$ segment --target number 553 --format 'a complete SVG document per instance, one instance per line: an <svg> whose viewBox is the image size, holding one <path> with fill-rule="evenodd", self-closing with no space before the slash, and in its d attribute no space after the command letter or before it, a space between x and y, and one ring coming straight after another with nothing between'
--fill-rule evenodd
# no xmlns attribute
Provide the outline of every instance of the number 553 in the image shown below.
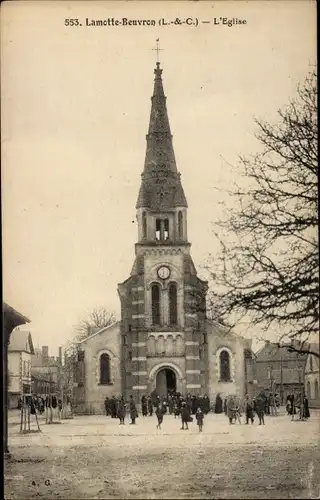
<svg viewBox="0 0 320 500"><path fill-rule="evenodd" d="M66 18L65 21L65 26L79 26L79 24L80 24L78 19L74 19Z"/></svg>

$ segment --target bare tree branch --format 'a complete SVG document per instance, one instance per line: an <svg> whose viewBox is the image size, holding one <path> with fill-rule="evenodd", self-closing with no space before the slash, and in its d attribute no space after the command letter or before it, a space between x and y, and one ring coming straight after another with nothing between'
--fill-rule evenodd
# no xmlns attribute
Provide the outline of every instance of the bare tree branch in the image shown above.
<svg viewBox="0 0 320 500"><path fill-rule="evenodd" d="M107 308L101 306L96 308L91 311L87 318L82 318L74 328L75 335L73 339L68 342L66 348L66 352L69 356L77 353L78 347L78 343L97 331L101 329L109 326L116 321L116 315L114 312L110 312Z"/></svg>
<svg viewBox="0 0 320 500"><path fill-rule="evenodd" d="M262 151L248 158L241 158L236 170L239 178L239 166L246 180L245 187L236 186L226 192L232 204L225 203L225 218L215 223L215 235L220 245L220 252L206 263L205 268L209 276L210 288L208 303L216 319L235 325L240 318L249 317L252 325L266 332L273 330L286 334L296 341L319 331L319 274L318 241L318 146L316 74L312 73L298 89L296 98L286 107L278 112L279 120L275 125L255 119L258 130L256 137L262 146ZM293 345L292 349L300 349Z"/></svg>

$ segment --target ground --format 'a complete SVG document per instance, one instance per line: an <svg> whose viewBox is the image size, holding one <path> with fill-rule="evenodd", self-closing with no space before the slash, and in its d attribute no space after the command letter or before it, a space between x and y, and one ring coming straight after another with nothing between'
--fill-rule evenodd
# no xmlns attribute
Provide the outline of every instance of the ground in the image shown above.
<svg viewBox="0 0 320 500"><path fill-rule="evenodd" d="M291 421L283 409L278 417L266 417L266 425L230 425L225 415L210 414L205 419L203 433L199 433L195 422L189 424L189 430L180 431L180 421L172 416L165 416L161 431L156 429L156 417L138 417L136 425L119 426L117 420L102 416L78 416L71 420L63 420L61 424L47 425L41 420L42 433L28 434L19 434L19 412L11 412L9 420L9 445L12 456L5 464L5 499L31 498L60 499L146 498L150 499L179 498L229 498L240 499L319 498L320 488L319 472L320 468L319 437L319 412L313 411L308 422Z"/></svg>

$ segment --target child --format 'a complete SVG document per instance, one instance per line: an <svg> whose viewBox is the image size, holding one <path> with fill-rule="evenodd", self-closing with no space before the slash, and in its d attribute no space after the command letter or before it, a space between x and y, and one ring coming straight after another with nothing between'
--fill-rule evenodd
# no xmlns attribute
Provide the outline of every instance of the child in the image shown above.
<svg viewBox="0 0 320 500"><path fill-rule="evenodd" d="M163 410L160 404L158 404L158 405L155 412L157 417L158 422L158 426L157 424L156 428L161 430L161 425L163 421Z"/></svg>
<svg viewBox="0 0 320 500"><path fill-rule="evenodd" d="M201 409L202 408L198 408L196 412L196 416L197 424L199 427L199 432L202 432L203 426L204 415Z"/></svg>

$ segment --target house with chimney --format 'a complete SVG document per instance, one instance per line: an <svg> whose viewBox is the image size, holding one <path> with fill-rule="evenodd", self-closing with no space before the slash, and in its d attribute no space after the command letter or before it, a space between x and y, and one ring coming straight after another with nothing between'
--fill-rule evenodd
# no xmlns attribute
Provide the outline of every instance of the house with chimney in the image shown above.
<svg viewBox="0 0 320 500"><path fill-rule="evenodd" d="M292 393L299 394L303 390L304 382L304 374L307 355L296 352L291 352L286 346L280 347L277 343L267 342L259 351L255 353L254 368L256 383L256 392L264 391L268 393L273 386L273 391L279 395L281 403L285 405L287 396Z"/></svg>
<svg viewBox="0 0 320 500"><path fill-rule="evenodd" d="M61 384L63 373L62 347L59 347L59 354L57 357L53 356L49 356L49 347L43 345L41 349L35 349L32 358L31 374L32 378L32 392L44 396L48 394L59 393L61 389Z"/></svg>

